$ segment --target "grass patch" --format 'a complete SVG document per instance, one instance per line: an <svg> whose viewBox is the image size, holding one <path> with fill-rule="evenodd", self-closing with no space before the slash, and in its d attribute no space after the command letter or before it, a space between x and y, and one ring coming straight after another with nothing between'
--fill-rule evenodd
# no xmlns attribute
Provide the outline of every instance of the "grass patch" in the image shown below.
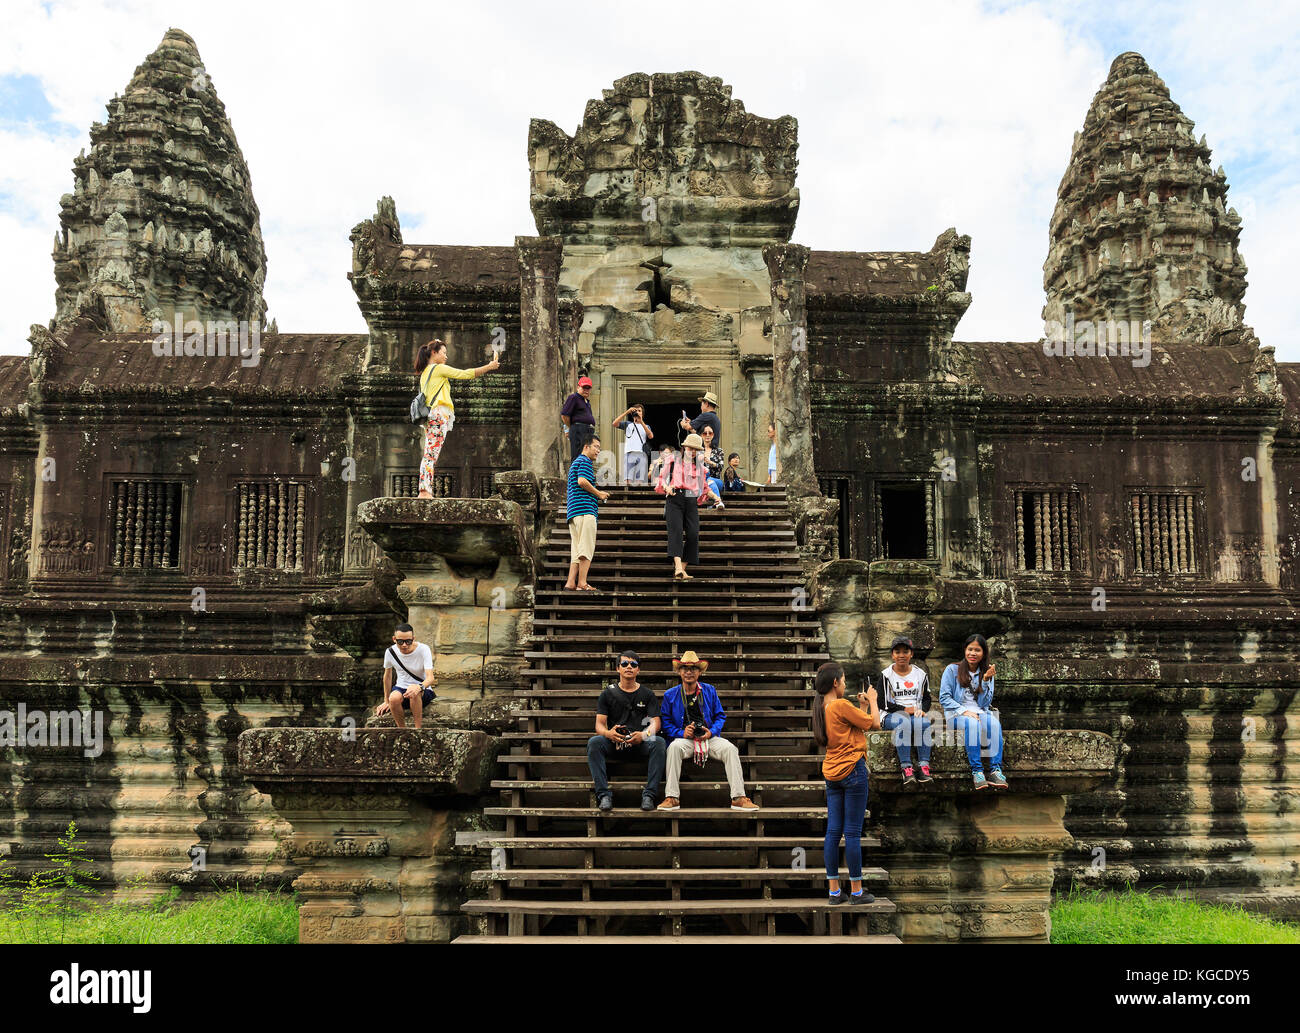
<svg viewBox="0 0 1300 1033"><path fill-rule="evenodd" d="M148 902L106 902L91 905L75 915L21 913L10 910L0 912L0 943L144 944L293 944L298 942L298 915L297 898L265 891L246 893L239 890L215 891L189 903L178 901L179 889L173 888L168 894Z"/></svg>
<svg viewBox="0 0 1300 1033"><path fill-rule="evenodd" d="M1300 943L1300 928L1251 913L1236 905L1210 905L1184 897L1152 894L1138 891L1111 892L1074 889L1058 898L1051 907L1051 942L1065 944L1127 944L1142 943L1165 944L1217 944Z"/></svg>

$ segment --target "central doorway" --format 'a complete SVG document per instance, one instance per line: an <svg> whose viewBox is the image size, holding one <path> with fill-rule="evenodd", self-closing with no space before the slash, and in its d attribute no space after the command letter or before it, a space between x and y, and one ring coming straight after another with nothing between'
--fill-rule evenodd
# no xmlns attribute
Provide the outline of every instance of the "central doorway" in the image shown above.
<svg viewBox="0 0 1300 1033"><path fill-rule="evenodd" d="M644 421L654 432L655 436L650 442L651 450L656 452L665 441L677 446L687 433L678 426L683 410L691 417L698 415L699 407L696 394L689 391L672 392L649 392L639 393L634 397L629 393L628 404L637 403L644 405Z"/></svg>

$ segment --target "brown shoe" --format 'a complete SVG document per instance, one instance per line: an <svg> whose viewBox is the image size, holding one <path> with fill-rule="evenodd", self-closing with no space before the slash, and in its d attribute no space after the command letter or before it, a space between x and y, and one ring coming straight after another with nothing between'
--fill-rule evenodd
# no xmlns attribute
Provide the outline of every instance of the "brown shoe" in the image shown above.
<svg viewBox="0 0 1300 1033"><path fill-rule="evenodd" d="M758 805L754 803L746 796L742 796L733 799L731 802L731 810L736 811L749 811L759 809Z"/></svg>
<svg viewBox="0 0 1300 1033"><path fill-rule="evenodd" d="M667 796L662 803L658 806L657 810L674 811L680 809L680 799Z"/></svg>

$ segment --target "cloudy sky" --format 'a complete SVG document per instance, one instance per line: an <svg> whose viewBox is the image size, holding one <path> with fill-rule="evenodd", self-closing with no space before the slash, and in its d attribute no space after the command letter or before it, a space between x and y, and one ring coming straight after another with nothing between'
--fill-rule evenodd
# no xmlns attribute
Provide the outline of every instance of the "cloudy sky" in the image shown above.
<svg viewBox="0 0 1300 1033"><path fill-rule="evenodd" d="M965 340L1035 340L1041 335L1042 273L1048 222L1072 138L1116 54L1137 49L1161 76L1229 175L1229 201L1244 218L1241 249L1248 266L1247 320L1283 360L1300 361L1293 333L1300 300L1285 269L1300 206L1297 129L1300 125L1300 14L1287 3L978 3L694 1L684 6L595 3L317 3L47 2L4 0L0 19L0 353L26 353L28 326L53 316L52 240L58 227L59 197L72 186L71 163L110 100L171 25L193 35L250 167L268 253L268 310L285 332L365 330L345 275L350 266L349 230L390 193L410 243L511 244L515 235L536 233L528 206L527 128L530 117L549 118L571 134L588 100L626 73L693 69L723 79L751 113L798 118L802 205L794 240L822 250L926 250L948 225L972 236L971 306L957 332Z"/></svg>

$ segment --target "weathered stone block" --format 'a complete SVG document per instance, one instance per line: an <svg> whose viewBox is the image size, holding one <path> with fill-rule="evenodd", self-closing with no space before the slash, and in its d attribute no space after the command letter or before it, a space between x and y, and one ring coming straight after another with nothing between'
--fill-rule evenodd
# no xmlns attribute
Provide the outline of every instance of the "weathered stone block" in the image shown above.
<svg viewBox="0 0 1300 1033"><path fill-rule="evenodd" d="M489 610L477 607L444 607L436 611L437 617L435 640L438 652L477 654L486 655L489 635Z"/></svg>

